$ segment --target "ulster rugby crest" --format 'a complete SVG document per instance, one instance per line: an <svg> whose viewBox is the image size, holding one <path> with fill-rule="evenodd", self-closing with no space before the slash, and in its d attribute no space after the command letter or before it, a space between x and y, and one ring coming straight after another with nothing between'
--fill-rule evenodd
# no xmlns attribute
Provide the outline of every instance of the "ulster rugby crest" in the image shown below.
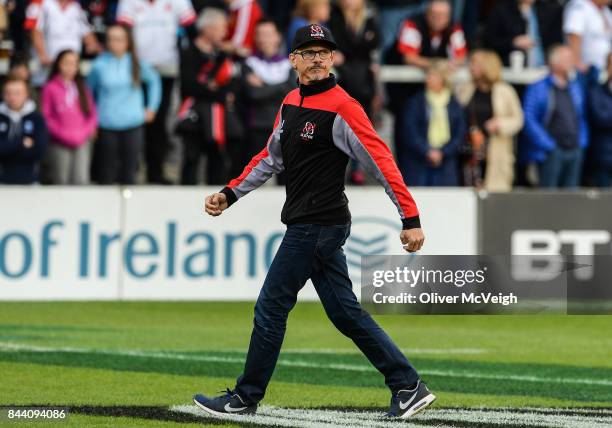
<svg viewBox="0 0 612 428"><path fill-rule="evenodd" d="M311 25L310 28L310 36L314 38L324 38L325 36L322 28L318 25Z"/></svg>
<svg viewBox="0 0 612 428"><path fill-rule="evenodd" d="M317 125L311 122L306 122L304 127L300 135L301 138L306 141L311 140L313 139L314 133L316 126Z"/></svg>

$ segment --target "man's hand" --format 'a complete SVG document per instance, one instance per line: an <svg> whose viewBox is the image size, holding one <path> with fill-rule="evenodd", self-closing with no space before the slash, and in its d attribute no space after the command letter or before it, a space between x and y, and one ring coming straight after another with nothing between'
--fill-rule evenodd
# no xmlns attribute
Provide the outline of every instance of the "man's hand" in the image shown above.
<svg viewBox="0 0 612 428"><path fill-rule="evenodd" d="M247 83L250 85L254 87L260 87L264 86L264 81L259 77L253 73L249 73L246 77Z"/></svg>
<svg viewBox="0 0 612 428"><path fill-rule="evenodd" d="M53 60L45 53L41 54L39 54L39 60L41 65L45 67L51 66L53 64Z"/></svg>
<svg viewBox="0 0 612 428"><path fill-rule="evenodd" d="M434 167L439 167L443 161L443 157L444 155L442 151L438 149L431 149L427 154L427 158L430 164Z"/></svg>
<svg viewBox="0 0 612 428"><path fill-rule="evenodd" d="M413 253L420 250L423 245L425 237L421 228L414 228L407 230L403 230L400 235L400 238L405 250L408 252Z"/></svg>
<svg viewBox="0 0 612 428"><path fill-rule="evenodd" d="M488 120L487 120L484 125L485 128L489 134L490 135L494 135L498 133L500 128L499 122L497 118L492 118Z"/></svg>
<svg viewBox="0 0 612 428"><path fill-rule="evenodd" d="M224 210L228 208L227 198L225 194L221 193L216 193L205 198L205 212L212 216L217 216L221 215Z"/></svg>
<svg viewBox="0 0 612 428"><path fill-rule="evenodd" d="M513 39L513 45L517 48L523 50L528 50L535 46L535 42L527 35L519 35Z"/></svg>
<svg viewBox="0 0 612 428"><path fill-rule="evenodd" d="M152 123L155 119L156 113L153 111L149 109L146 109L145 112L145 121L147 124Z"/></svg>

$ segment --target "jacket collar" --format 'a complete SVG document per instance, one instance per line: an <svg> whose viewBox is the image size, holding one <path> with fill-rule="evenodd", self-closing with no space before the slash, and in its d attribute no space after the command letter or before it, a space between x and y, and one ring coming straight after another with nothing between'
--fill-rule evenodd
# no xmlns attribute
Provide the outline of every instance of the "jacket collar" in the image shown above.
<svg viewBox="0 0 612 428"><path fill-rule="evenodd" d="M329 77L327 78L308 85L301 84L298 78L299 90L301 96L310 96L318 94L329 90L336 86L336 79L334 75L330 73Z"/></svg>
<svg viewBox="0 0 612 428"><path fill-rule="evenodd" d="M4 114L10 118L12 122L17 123L24 117L29 114L36 110L36 105L33 100L28 99L25 103L21 110L17 111L11 110L6 103L0 103L0 113Z"/></svg>

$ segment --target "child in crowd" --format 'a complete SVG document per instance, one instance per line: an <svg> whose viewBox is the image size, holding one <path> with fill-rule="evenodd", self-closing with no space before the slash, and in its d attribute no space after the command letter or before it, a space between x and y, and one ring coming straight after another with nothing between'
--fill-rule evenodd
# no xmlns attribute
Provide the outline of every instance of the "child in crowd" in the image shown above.
<svg viewBox="0 0 612 428"><path fill-rule="evenodd" d="M3 95L3 101L0 105L0 183L7 184L30 184L38 181L39 162L46 148L48 136L44 119L40 113L36 111L36 105L29 97L29 89L27 84L24 80L8 77L4 84Z"/></svg>
<svg viewBox="0 0 612 428"><path fill-rule="evenodd" d="M49 169L48 173L51 183L63 185L73 184L82 185L89 183L89 175L91 155L91 141L96 131L97 123L97 117L96 110L90 90L86 85L79 69L79 55L75 52L68 49L59 53L52 67L49 78L42 92L42 111L48 127L50 139L45 166Z"/></svg>

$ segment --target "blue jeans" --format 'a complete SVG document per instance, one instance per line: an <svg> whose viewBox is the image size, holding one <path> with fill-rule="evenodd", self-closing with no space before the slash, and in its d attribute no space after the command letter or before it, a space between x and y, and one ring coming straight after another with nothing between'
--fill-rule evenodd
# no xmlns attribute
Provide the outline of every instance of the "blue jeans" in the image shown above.
<svg viewBox="0 0 612 428"><path fill-rule="evenodd" d="M579 148L567 150L556 148L550 151L546 160L539 164L538 168L539 178L539 185L543 188L574 188L579 186L581 174L583 155L583 149Z"/></svg>
<svg viewBox="0 0 612 428"><path fill-rule="evenodd" d="M263 398L277 361L285 333L288 314L295 305L298 293L310 277L327 315L338 330L353 341L375 367L384 375L387 386L394 392L414 384L419 379L418 374L391 339L361 307L353 291L347 268L346 258L342 248L350 233L350 223L345 225L324 226L311 224L294 224L289 226L269 270L255 306L254 325L243 374L238 378L235 390L246 402L257 403Z"/></svg>

